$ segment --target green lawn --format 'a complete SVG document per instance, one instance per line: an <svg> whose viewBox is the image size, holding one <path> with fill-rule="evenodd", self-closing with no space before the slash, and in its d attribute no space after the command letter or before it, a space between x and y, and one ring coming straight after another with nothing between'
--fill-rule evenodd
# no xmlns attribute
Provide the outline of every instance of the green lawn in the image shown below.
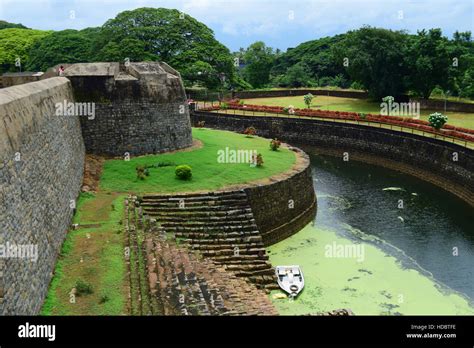
<svg viewBox="0 0 474 348"><path fill-rule="evenodd" d="M168 154L150 155L133 158L129 161L121 160L109 160L104 163L103 171L100 182L100 189L104 191L115 192L155 193L209 190L217 190L229 185L241 184L260 179L289 170L296 161L296 156L291 150L281 148L277 151L271 151L268 139L256 137L249 138L242 134L231 132L214 130L203 128L195 128L193 132L193 138L198 139L203 143L203 147L189 151L184 151ZM262 167L252 167L247 163L218 163L218 150L225 151L226 147L230 150L255 150L263 156L264 163ZM150 174L145 180L138 180L135 169L137 165L153 165L161 162L171 162L172 166L149 168ZM186 164L192 166L192 179L188 181L179 180L175 175L175 165Z"/></svg>
<svg viewBox="0 0 474 348"><path fill-rule="evenodd" d="M376 114L380 113L380 103L370 101L362 99L346 98L323 96L315 96L312 104L312 108L317 109L333 111L361 112L366 113L372 113ZM296 96L292 97L258 98L248 99L244 100L246 104L251 104L277 106L287 106L292 105L298 108L303 108L307 107L304 103L303 96ZM448 124L468 128L474 129L474 114L470 113L454 112L448 112L444 113L448 116ZM420 110L420 117L423 121L428 119L429 114L437 111L435 110Z"/></svg>
<svg viewBox="0 0 474 348"><path fill-rule="evenodd" d="M41 311L41 315L122 315L127 313L127 294L126 287L127 281L126 266L124 262L124 243L121 222L123 216L124 202L124 195L105 193L99 193L95 195L83 193L78 200L77 211L72 222L82 225L91 225L69 231L63 244L55 269L55 273L51 282L46 299ZM93 293L71 296L71 290L75 287L78 279L92 286Z"/></svg>

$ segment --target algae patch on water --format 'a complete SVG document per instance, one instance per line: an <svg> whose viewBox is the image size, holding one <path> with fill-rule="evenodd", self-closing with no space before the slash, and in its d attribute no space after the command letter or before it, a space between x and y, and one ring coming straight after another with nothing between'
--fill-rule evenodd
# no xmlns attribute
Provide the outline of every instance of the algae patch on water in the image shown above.
<svg viewBox="0 0 474 348"><path fill-rule="evenodd" d="M435 315L474 314L474 309L466 298L446 287L442 287L432 278L419 272L418 270L404 267L395 257L389 255L372 243L362 240L355 241L339 236L335 231L315 227L310 224L293 236L268 248L271 262L274 266L279 265L297 264L302 268L305 279L305 288L296 300L279 299L272 296L280 291L273 291L270 297L281 314L294 315L320 312L343 308L351 309L356 315L405 315L430 314ZM342 246L342 250L351 250L347 246L355 244L363 250L363 258L355 254L327 253L330 248L335 249L335 246Z"/></svg>

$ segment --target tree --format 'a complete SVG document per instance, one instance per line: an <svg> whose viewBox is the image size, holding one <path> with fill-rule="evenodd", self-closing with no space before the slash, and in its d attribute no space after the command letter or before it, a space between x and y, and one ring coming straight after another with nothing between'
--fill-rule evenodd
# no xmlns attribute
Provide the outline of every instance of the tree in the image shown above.
<svg viewBox="0 0 474 348"><path fill-rule="evenodd" d="M412 38L409 48L406 61L409 67L408 81L408 85L411 91L424 98L429 98L432 91L437 85L446 90L449 85L449 73L451 62L448 52L448 42L447 38L443 37L440 29L432 29L428 31L423 30L419 31L417 36Z"/></svg>
<svg viewBox="0 0 474 348"><path fill-rule="evenodd" d="M28 65L30 57L28 53L31 46L37 41L51 34L50 31L14 28L9 28L7 29L0 30L0 73L19 71L19 67L14 64L17 62L21 63L21 67Z"/></svg>
<svg viewBox="0 0 474 348"><path fill-rule="evenodd" d="M301 66L289 71L291 72L299 70L303 67L307 75L302 83L303 86L339 83L349 86L351 82L348 82L348 76L342 64L339 64L336 60L333 53L333 47L344 38L345 34L332 37L327 37L302 43L296 47L289 49L284 53L276 57L271 73L274 78L275 83L280 83L285 80L278 76L286 75L289 68L299 63Z"/></svg>
<svg viewBox="0 0 474 348"><path fill-rule="evenodd" d="M127 59L132 62L143 61L152 61L157 59L156 56L145 51L145 44L141 41L131 38L126 38L119 43L112 41L108 43L101 49L97 55L95 55L94 60L98 61L119 62L123 62Z"/></svg>
<svg viewBox="0 0 474 348"><path fill-rule="evenodd" d="M25 26L21 24L10 23L6 21L2 20L0 20L0 30L9 28L13 28L30 29Z"/></svg>
<svg viewBox="0 0 474 348"><path fill-rule="evenodd" d="M314 96L310 93L309 93L305 95L304 96L304 101L307 107L308 108L312 107L311 106L312 101Z"/></svg>
<svg viewBox="0 0 474 348"><path fill-rule="evenodd" d="M213 31L195 19L174 9L156 8L140 8L134 10L121 12L114 18L107 21L103 26L99 38L95 44L95 49L98 53L96 57L109 57L113 58L133 55L139 59L163 60L186 75L185 79L188 85L203 83L208 89L223 85L221 76L225 76L225 83L230 84L234 79L234 70L232 57L228 49L214 38ZM125 49L120 48L125 40L129 40ZM199 73L199 67L207 67L206 71Z"/></svg>
<svg viewBox="0 0 474 348"><path fill-rule="evenodd" d="M370 96L377 100L386 95L400 95L405 91L406 83L405 78L407 69L404 60L406 49L406 44L407 36L404 32L368 27L347 33L345 37L333 50L334 55L340 65L345 67L351 79L363 85L367 90Z"/></svg>
<svg viewBox="0 0 474 348"><path fill-rule="evenodd" d="M303 63L297 63L286 70L286 73L275 78L274 81L279 86L296 88L300 87L313 86L317 84L311 79L311 75L307 66Z"/></svg>
<svg viewBox="0 0 474 348"><path fill-rule="evenodd" d="M270 79L270 71L272 67L274 59L274 54L272 48L266 46L262 41L258 41L249 46L244 55L245 67L243 70L243 75L247 82L249 82L253 87L258 88L262 87L269 83Z"/></svg>
<svg viewBox="0 0 474 348"><path fill-rule="evenodd" d="M93 62L94 53L91 49L99 30L90 28L81 31L73 30L65 30L55 32L35 42L29 51L30 59L28 63L28 69L44 71L58 64L64 63Z"/></svg>

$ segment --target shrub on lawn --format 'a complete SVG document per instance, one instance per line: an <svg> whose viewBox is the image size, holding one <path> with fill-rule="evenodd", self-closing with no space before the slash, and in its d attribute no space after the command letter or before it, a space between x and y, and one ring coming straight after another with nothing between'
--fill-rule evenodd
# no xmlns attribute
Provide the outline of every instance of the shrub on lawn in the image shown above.
<svg viewBox="0 0 474 348"><path fill-rule="evenodd" d="M358 114L361 119L366 119L367 115L364 113L360 113Z"/></svg>
<svg viewBox="0 0 474 348"><path fill-rule="evenodd" d="M448 120L448 118L447 116L437 112L436 113L430 114L428 120L430 125L437 130L440 130L443 126Z"/></svg>
<svg viewBox="0 0 474 348"><path fill-rule="evenodd" d="M276 139L271 140L270 145L271 150L273 151L277 151L281 145L281 141L279 141L279 140L275 138Z"/></svg>
<svg viewBox="0 0 474 348"><path fill-rule="evenodd" d="M138 165L137 164L136 169L137 178L141 180L145 180L146 176L149 176L149 171L147 167L143 165Z"/></svg>
<svg viewBox="0 0 474 348"><path fill-rule="evenodd" d="M192 168L188 165L180 165L176 167L175 172L176 176L180 179L183 180L187 180L191 179L192 175Z"/></svg>
<svg viewBox="0 0 474 348"><path fill-rule="evenodd" d="M311 93L307 93L309 94L304 95L304 102L309 110L310 106L311 108L311 104L314 97Z"/></svg>
<svg viewBox="0 0 474 348"><path fill-rule="evenodd" d="M224 109L228 109L229 107L228 103L222 102L219 107L224 110Z"/></svg>
<svg viewBox="0 0 474 348"><path fill-rule="evenodd" d="M92 285L86 282L81 279L80 279L76 281L75 287L76 291L76 295L79 296L91 294L93 293Z"/></svg>
<svg viewBox="0 0 474 348"><path fill-rule="evenodd" d="M244 132L244 133L247 137L251 137L255 135L256 134L256 130L255 128L251 126L251 127L246 128Z"/></svg>
<svg viewBox="0 0 474 348"><path fill-rule="evenodd" d="M261 154L253 154L252 157L251 162L251 166L255 166L260 167L264 164L263 157Z"/></svg>

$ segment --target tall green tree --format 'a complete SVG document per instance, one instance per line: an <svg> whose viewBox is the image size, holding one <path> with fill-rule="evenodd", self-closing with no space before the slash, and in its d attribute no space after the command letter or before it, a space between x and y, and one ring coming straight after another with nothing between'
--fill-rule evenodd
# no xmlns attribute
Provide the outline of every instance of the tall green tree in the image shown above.
<svg viewBox="0 0 474 348"><path fill-rule="evenodd" d="M249 46L244 55L245 67L243 71L243 75L245 78L253 87L258 88L262 87L269 83L270 79L270 73L275 57L275 55L272 48L266 46L264 42L258 41Z"/></svg>
<svg viewBox="0 0 474 348"><path fill-rule="evenodd" d="M94 53L92 49L94 41L99 33L99 29L95 28L89 28L81 31L73 30L66 30L54 32L38 41L33 44L29 52L30 59L28 62L28 69L39 71L44 71L51 67L61 63L67 63L90 62L94 60Z"/></svg>
<svg viewBox="0 0 474 348"><path fill-rule="evenodd" d="M0 30L0 73L9 72L16 72L21 69L14 64L19 60L22 71L24 71L30 60L29 51L33 44L37 41L51 34L50 31L14 28L9 28L7 29Z"/></svg>
<svg viewBox="0 0 474 348"><path fill-rule="evenodd" d="M419 31L417 36L411 38L408 53L405 60L409 66L408 85L411 91L424 98L429 98L433 89L437 86L447 90L449 83L449 75L451 64L451 60L449 56L448 49L449 43L447 38L443 37L440 29L430 29L429 31L423 30Z"/></svg>
<svg viewBox="0 0 474 348"><path fill-rule="evenodd" d="M134 56L140 59L163 60L181 72L188 85L201 84L209 88L216 89L234 80L234 70L232 57L228 49L214 38L214 32L205 25L188 15L174 9L156 8L141 8L122 12L114 18L107 21L103 26L99 38L95 44L95 49L102 60L114 60L119 56ZM122 49L122 43L128 40L129 46Z"/></svg>
<svg viewBox="0 0 474 348"><path fill-rule="evenodd" d="M10 23L6 21L2 20L0 20L0 30L8 28L13 28L30 29L25 26L21 24Z"/></svg>
<svg viewBox="0 0 474 348"><path fill-rule="evenodd" d="M371 97L378 99L387 95L400 95L405 92L406 84L405 78L407 69L405 61L407 34L403 32L369 27L364 27L355 31L349 32L341 42L333 48L334 56L340 65L345 67L351 79L363 85Z"/></svg>

